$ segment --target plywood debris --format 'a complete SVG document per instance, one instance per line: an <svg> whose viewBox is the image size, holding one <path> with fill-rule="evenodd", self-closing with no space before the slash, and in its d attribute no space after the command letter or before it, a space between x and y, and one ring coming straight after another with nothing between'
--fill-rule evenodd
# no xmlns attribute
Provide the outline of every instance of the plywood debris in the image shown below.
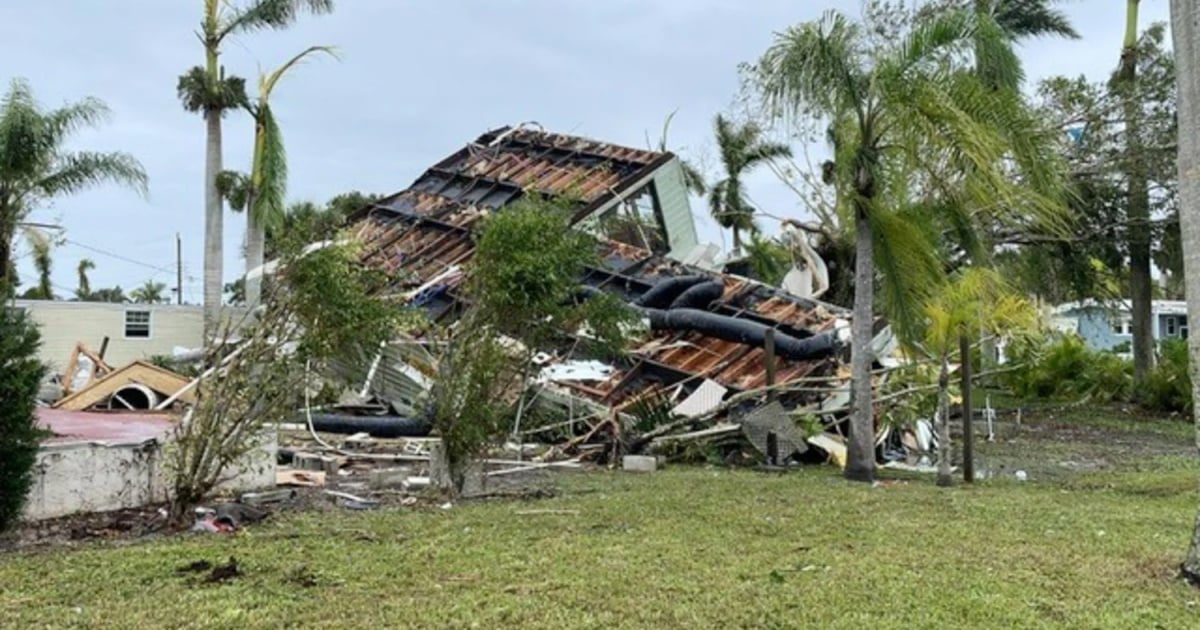
<svg viewBox="0 0 1200 630"><path fill-rule="evenodd" d="M57 402L53 408L77 411L86 410L106 401L120 389L132 385L142 385L163 395L168 396L177 392L189 383L188 379L176 373L142 361L135 361L105 375L84 388ZM178 398L183 402L195 403L195 392L189 392Z"/></svg>

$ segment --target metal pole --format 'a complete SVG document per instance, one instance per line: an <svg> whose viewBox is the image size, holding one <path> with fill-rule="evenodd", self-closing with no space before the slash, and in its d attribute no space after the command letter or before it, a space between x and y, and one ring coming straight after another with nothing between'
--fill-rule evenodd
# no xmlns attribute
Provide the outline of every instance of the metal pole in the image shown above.
<svg viewBox="0 0 1200 630"><path fill-rule="evenodd" d="M177 299L177 304L183 305L182 281L183 277L182 264L182 250L180 234L177 232L176 237L177 271L177 283L176 287Z"/></svg>
<svg viewBox="0 0 1200 630"><path fill-rule="evenodd" d="M764 343L766 382L767 387L773 387L775 384L776 371L775 352L775 329L768 328L765 332ZM776 391L773 389L768 392L768 399L773 401L776 397Z"/></svg>
<svg viewBox="0 0 1200 630"><path fill-rule="evenodd" d="M960 335L960 358L963 429L963 464L964 482L971 483L975 480L974 467L974 435L972 417L971 382L971 367L970 344L968 336L964 333Z"/></svg>

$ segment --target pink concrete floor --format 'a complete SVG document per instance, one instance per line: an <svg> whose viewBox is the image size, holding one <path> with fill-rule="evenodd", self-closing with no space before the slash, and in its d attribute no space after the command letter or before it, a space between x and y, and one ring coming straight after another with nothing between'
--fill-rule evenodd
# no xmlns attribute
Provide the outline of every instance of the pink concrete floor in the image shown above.
<svg viewBox="0 0 1200 630"><path fill-rule="evenodd" d="M39 408L36 412L39 425L53 432L54 436L42 442L47 445L95 442L138 443L164 435L174 424L167 416L139 413L86 412Z"/></svg>

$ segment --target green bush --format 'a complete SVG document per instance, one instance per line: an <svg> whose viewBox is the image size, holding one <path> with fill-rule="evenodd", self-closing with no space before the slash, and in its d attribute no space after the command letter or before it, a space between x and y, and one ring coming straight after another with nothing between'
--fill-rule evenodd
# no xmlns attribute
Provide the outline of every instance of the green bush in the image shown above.
<svg viewBox="0 0 1200 630"><path fill-rule="evenodd" d="M1015 346L1010 353L1013 363L1024 367L1007 374L1005 380L1016 395L1030 398L1089 399L1101 402L1129 399L1132 392L1132 363L1112 353L1093 350L1087 347L1084 341L1075 335L1047 339L1029 340Z"/></svg>
<svg viewBox="0 0 1200 630"><path fill-rule="evenodd" d="M1132 376L1132 362L1121 358L1112 352L1091 350L1080 338L1071 336L1025 341L1010 350L1013 363L1022 367L1006 375L1006 385L1017 395L1023 397L1079 400L1085 398L1098 402L1137 402L1148 409L1158 411L1192 413L1192 393L1186 340L1164 340L1159 346L1160 358L1144 385L1135 391Z"/></svg>
<svg viewBox="0 0 1200 630"><path fill-rule="evenodd" d="M1187 340L1164 340L1160 345L1160 354L1158 362L1141 391L1139 398L1143 405L1154 410L1192 414L1192 384L1189 372L1189 356Z"/></svg>
<svg viewBox="0 0 1200 630"><path fill-rule="evenodd" d="M35 358L40 341L38 330L24 315L10 309L0 308L0 531L7 529L20 517L26 496L32 481L32 469L43 432L36 426L34 414L35 399L46 368Z"/></svg>

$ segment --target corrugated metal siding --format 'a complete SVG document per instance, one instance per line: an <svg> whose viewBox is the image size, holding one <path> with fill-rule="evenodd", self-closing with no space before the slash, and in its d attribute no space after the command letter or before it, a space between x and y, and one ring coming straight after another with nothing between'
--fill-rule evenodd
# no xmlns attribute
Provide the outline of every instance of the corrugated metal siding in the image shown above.
<svg viewBox="0 0 1200 630"><path fill-rule="evenodd" d="M676 260L683 259L698 243L698 238L689 202L682 168L678 159L674 159L655 173L654 183L670 245L669 255Z"/></svg>

